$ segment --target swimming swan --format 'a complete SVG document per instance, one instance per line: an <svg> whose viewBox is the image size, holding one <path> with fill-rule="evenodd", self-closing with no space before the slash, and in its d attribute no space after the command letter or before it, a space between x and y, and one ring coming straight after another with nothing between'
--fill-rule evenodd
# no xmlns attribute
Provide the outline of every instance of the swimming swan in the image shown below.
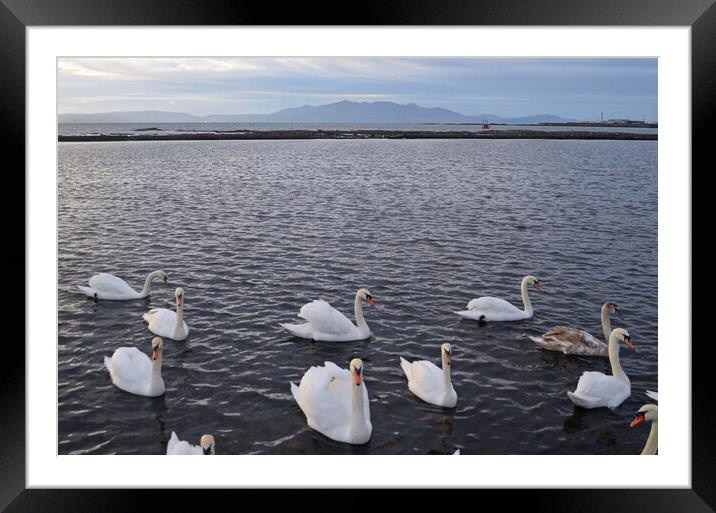
<svg viewBox="0 0 716 513"><path fill-rule="evenodd" d="M200 439L200 445L196 446L191 444L186 441L180 440L173 430L167 446L167 455L215 455L215 441L213 436L209 434L202 435Z"/></svg>
<svg viewBox="0 0 716 513"><path fill-rule="evenodd" d="M183 319L184 292L182 288L177 288L175 292L177 312L164 308L156 308L151 310L143 315L143 319L148 323L148 327L151 332L157 335L179 341L186 339L189 333L189 327Z"/></svg>
<svg viewBox="0 0 716 513"><path fill-rule="evenodd" d="M623 402L631 393L630 381L621 367L619 359L619 344L622 340L631 350L635 348L627 331L622 328L615 328L612 332L609 339L609 357L613 375L606 375L602 373L593 371L586 371L580 376L575 392L566 392L570 399L575 405L587 408L607 407L614 408Z"/></svg>
<svg viewBox="0 0 716 513"><path fill-rule="evenodd" d="M471 300L467 305L467 310L454 312L458 315L466 319L471 319L481 321L511 321L527 319L533 317L533 308L530 300L528 296L528 285L532 285L538 290L542 290L537 278L529 274L523 278L521 282L521 294L525 310L521 310L503 299L492 297L482 297Z"/></svg>
<svg viewBox="0 0 716 513"><path fill-rule="evenodd" d="M434 363L424 360L409 362L400 356L400 364L408 380L408 386L410 391L425 402L449 408L454 408L457 401L457 395L453 387L451 380L451 345L447 343L442 343L441 348L442 369L438 368Z"/></svg>
<svg viewBox="0 0 716 513"><path fill-rule="evenodd" d="M313 366L304 374L298 387L292 381L290 385L293 396L306 417L309 426L331 439L351 444L363 444L369 441L372 433L368 394L363 378L363 362L357 358L350 361L350 370L343 369L331 362L324 362L324 367Z"/></svg>
<svg viewBox="0 0 716 513"><path fill-rule="evenodd" d="M89 297L98 300L128 300L144 298L150 294L152 281L157 278L162 278L165 284L168 279L166 272L160 271L154 271L148 275L145 281L144 288L140 293L136 291L123 280L111 274L102 273L92 276L89 281L90 287L78 286L79 290Z"/></svg>
<svg viewBox="0 0 716 513"><path fill-rule="evenodd" d="M565 354L573 354L591 356L608 356L608 346L607 342L611 333L610 314L616 315L620 319L624 319L616 304L612 303L604 303L601 309L601 323L604 336L604 341L599 340L587 332L579 329L563 326L557 326L549 330L541 337L528 337L543 349L561 352Z"/></svg>
<svg viewBox="0 0 716 513"><path fill-rule="evenodd" d="M357 326L353 324L348 318L325 301L321 300L315 300L304 305L300 310L298 316L309 322L301 324L289 324L285 323L279 324L295 336L320 341L349 341L366 339L371 336L371 332L363 316L362 305L362 300L366 300L370 307L374 305L373 297L368 289L362 288L356 292L354 304L354 311Z"/></svg>
<svg viewBox="0 0 716 513"><path fill-rule="evenodd" d="M658 447L658 406L654 404L646 404L639 409L636 416L629 425L633 427L644 421L651 421L651 427L649 435L645 445L640 455L653 455L657 453Z"/></svg>
<svg viewBox="0 0 716 513"><path fill-rule="evenodd" d="M163 340L159 337L153 337L152 342L152 354L151 358L135 347L120 347L113 354L111 358L105 356L104 361L105 366L109 371L113 384L119 388L136 395L155 397L164 394L165 386L161 374Z"/></svg>

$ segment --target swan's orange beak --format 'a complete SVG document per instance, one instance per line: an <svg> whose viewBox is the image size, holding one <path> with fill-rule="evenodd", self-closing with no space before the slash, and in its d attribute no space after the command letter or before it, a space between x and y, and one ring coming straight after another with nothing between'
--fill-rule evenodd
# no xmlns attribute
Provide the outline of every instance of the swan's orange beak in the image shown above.
<svg viewBox="0 0 716 513"><path fill-rule="evenodd" d="M356 372L354 375L354 381L357 387L358 386L361 384L361 375L360 371L356 371Z"/></svg>
<svg viewBox="0 0 716 513"><path fill-rule="evenodd" d="M176 305L178 306L182 306L183 302L183 300L182 296L177 296L176 299Z"/></svg>
<svg viewBox="0 0 716 513"><path fill-rule="evenodd" d="M159 355L159 350L158 345L157 347L153 347L152 352L152 359L153 361L157 360L157 359Z"/></svg>
<svg viewBox="0 0 716 513"><path fill-rule="evenodd" d="M451 363L451 356L448 352L445 357L447 365L450 365Z"/></svg>
<svg viewBox="0 0 716 513"><path fill-rule="evenodd" d="M540 282L535 282L534 285L535 289L542 291L543 290L540 284L538 283Z"/></svg>
<svg viewBox="0 0 716 513"><path fill-rule="evenodd" d="M631 428L639 424L645 420L645 414L642 412L636 414L636 416L630 424Z"/></svg>
<svg viewBox="0 0 716 513"><path fill-rule="evenodd" d="M368 305L373 306L375 302L372 296L368 296L366 299Z"/></svg>
<svg viewBox="0 0 716 513"><path fill-rule="evenodd" d="M631 338L630 337L626 337L625 336L624 341L629 349L634 349L637 347L631 342Z"/></svg>

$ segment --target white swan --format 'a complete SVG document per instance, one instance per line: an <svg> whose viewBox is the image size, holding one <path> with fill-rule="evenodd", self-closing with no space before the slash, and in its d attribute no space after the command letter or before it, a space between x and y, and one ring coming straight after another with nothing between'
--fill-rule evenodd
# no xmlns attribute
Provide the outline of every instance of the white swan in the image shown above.
<svg viewBox="0 0 716 513"><path fill-rule="evenodd" d="M531 275L523 277L521 284L521 294L525 310L521 310L503 299L492 297L482 297L471 300L467 305L467 310L454 312L464 318L482 321L511 321L527 319L533 317L533 308L528 295L528 285L532 285L538 290L542 290L537 278Z"/></svg>
<svg viewBox="0 0 716 513"><path fill-rule="evenodd" d="M164 308L156 308L151 310L143 315L143 319L148 323L148 329L157 335L175 340L182 340L186 339L189 333L189 327L183 319L184 292L182 288L177 288L175 292L175 296L177 308L177 312Z"/></svg>
<svg viewBox="0 0 716 513"><path fill-rule="evenodd" d="M651 421L651 427L649 435L645 445L640 455L655 455L658 449L658 406L654 404L646 404L639 409L635 418L630 424L631 428L645 421Z"/></svg>
<svg viewBox="0 0 716 513"><path fill-rule="evenodd" d="M658 401L658 392L651 391L647 390L645 393L646 396L656 401Z"/></svg>
<svg viewBox="0 0 716 513"><path fill-rule="evenodd" d="M619 359L619 344L622 340L631 349L635 348L627 331L622 328L615 328L612 332L609 339L609 357L613 375L606 375L602 373L593 371L586 371L580 376L575 392L566 392L570 399L575 405L587 408L607 407L614 408L623 402L631 393L630 381L621 367Z"/></svg>
<svg viewBox="0 0 716 513"><path fill-rule="evenodd" d="M572 354L592 356L608 356L608 340L611 332L610 313L623 320L623 316L615 303L604 303L601 309L601 321L604 337L603 342L585 331L565 326L557 326L549 330L541 337L528 337L543 349L561 352L565 354Z"/></svg>
<svg viewBox="0 0 716 513"><path fill-rule="evenodd" d="M92 276L89 281L90 287L78 286L79 290L89 297L98 300L127 300L145 298L150 294L152 281L156 278L162 278L165 284L168 279L166 272L160 271L154 271L148 275L145 281L144 288L140 293L136 291L123 280L111 274L102 273Z"/></svg>
<svg viewBox="0 0 716 513"><path fill-rule="evenodd" d="M293 396L306 417L309 426L317 431L334 440L352 444L363 444L369 441L372 433L368 394L363 378L363 362L357 358L350 361L350 371L339 367L331 362L324 362L324 367L313 366L304 374L298 387L292 382L290 383Z"/></svg>
<svg viewBox="0 0 716 513"><path fill-rule="evenodd" d="M285 323L279 324L295 336L320 341L350 341L366 339L371 336L371 332L363 316L362 305L362 300L366 300L370 306L374 306L374 299L368 289L362 288L356 292L354 304L354 311L357 326L353 324L348 318L325 301L321 300L315 300L304 305L300 310L298 316L309 322L301 324L289 324Z"/></svg>
<svg viewBox="0 0 716 513"><path fill-rule="evenodd" d="M119 388L136 395L154 397L162 395L165 391L165 386L161 374L163 340L159 337L153 337L152 342L152 359L135 347L121 347L114 352L111 358L105 356L104 363L110 374L113 384Z"/></svg>
<svg viewBox="0 0 716 513"><path fill-rule="evenodd" d="M455 455L459 455L461 454L459 449L458 449L452 454Z"/></svg>
<svg viewBox="0 0 716 513"><path fill-rule="evenodd" d="M408 379L409 390L423 401L440 406L451 408L455 407L457 400L457 395L452 385L450 368L451 364L451 345L447 343L442 343L441 348L442 370L433 363L425 360L415 361L411 363L400 356L400 363L403 370Z"/></svg>
<svg viewBox="0 0 716 513"><path fill-rule="evenodd" d="M175 432L173 431L167 447L167 455L215 455L215 441L213 436L209 434L202 435L200 439L200 445L196 446L179 439Z"/></svg>

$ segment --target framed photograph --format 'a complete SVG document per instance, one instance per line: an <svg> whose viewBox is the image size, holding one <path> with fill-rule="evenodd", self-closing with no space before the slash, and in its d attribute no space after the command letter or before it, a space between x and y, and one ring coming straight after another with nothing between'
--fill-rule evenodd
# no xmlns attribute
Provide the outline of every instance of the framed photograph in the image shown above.
<svg viewBox="0 0 716 513"><path fill-rule="evenodd" d="M693 322L707 303L692 299L691 283L713 254L713 243L692 237L692 221L708 217L693 169L706 148L705 123L713 101L716 11L711 2L688 2L669 11L639 1L576 7L548 1L539 12L530 4L377 6L366 4L348 24L316 20L294 6L277 13L232 7L104 4L3 1L2 14L4 141L25 166L26 258L9 256L6 265L25 268L25 347L9 347L14 364L3 377L3 423L12 442L0 449L7 477L0 498L9 511L37 510L59 504L74 511L120 504L132 488L458 488L499 494L508 503L524 500L550 511L650 510L710 511L716 500L709 477L714 469L713 410L708 395L709 344L692 344ZM173 454L212 455L208 458L173 458ZM7 203L6 220L19 208Z"/></svg>

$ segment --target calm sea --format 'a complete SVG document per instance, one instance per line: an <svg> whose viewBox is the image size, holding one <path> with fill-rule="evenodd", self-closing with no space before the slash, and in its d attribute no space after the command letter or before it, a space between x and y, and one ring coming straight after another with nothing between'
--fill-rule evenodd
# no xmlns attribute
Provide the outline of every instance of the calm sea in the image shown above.
<svg viewBox="0 0 716 513"><path fill-rule="evenodd" d="M303 454L326 453L411 454L451 453L458 447L463 454L639 454L649 428L628 426L636 410L645 402L644 389L657 389L657 141L477 140L268 140L254 141L58 143L59 454L162 454L172 431L196 444L201 433L214 433L218 453ZM599 311L604 300L618 303L623 314L638 351L622 350L622 364L632 383L632 396L615 410L575 408L566 396L584 370L610 371L607 359L567 356L537 349L527 336L540 334L556 324L574 325L600 336ZM374 432L369 445L355 447L332 442L309 428L288 387L311 366L330 360L344 367L354 355L363 358ZM192 332L186 342L165 341L163 375L167 390L161 398L136 397L114 387L102 361L120 346L136 346L149 354L151 335L141 317L151 307L172 307L174 287L185 288L185 315ZM314 343L289 336L278 323L294 321L302 304L322 297L352 318L353 297L358 287L369 287L377 302L365 315L374 335L369 340L345 343ZM453 382L459 398L455 411L427 405L410 394L398 358L438 360L441 340L453 345ZM480 325L452 314L476 296L495 295L520 305L519 282L528 273L537 275L546 291L531 293L536 315L529 321ZM74 289L98 272L114 272L139 289L147 273L157 269L168 272L170 285L157 284L150 300L93 303Z"/></svg>
<svg viewBox="0 0 716 513"><path fill-rule="evenodd" d="M482 131L482 125L478 124L467 125L453 124L356 124L296 123L169 123L147 124L114 123L116 124L58 124L58 135L136 134L162 134L249 130L263 131L270 130L375 130L472 131ZM547 126L531 125L490 125L491 130L519 130L566 131L607 132L648 133L658 133L658 128L583 127Z"/></svg>

